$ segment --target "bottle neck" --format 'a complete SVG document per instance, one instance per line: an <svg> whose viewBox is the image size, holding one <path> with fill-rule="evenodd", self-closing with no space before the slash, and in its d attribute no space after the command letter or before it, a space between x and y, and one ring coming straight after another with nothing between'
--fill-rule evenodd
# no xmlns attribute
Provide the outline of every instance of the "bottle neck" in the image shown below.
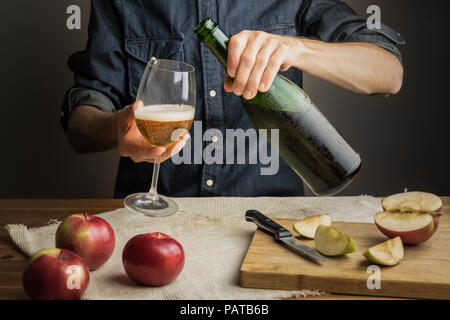
<svg viewBox="0 0 450 320"><path fill-rule="evenodd" d="M227 48L229 39L221 29L210 19L206 19L198 25L195 29L195 31L200 40L205 43L208 48L209 48L219 61L222 66L226 69L227 67Z"/></svg>

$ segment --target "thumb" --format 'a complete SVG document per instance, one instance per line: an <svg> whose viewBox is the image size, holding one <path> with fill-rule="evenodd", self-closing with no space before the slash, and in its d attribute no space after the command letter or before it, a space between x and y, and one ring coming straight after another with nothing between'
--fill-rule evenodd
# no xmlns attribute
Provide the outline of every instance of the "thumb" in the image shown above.
<svg viewBox="0 0 450 320"><path fill-rule="evenodd" d="M144 107L144 105L142 101L140 100L136 100L134 104L131 105L126 107L125 109L127 109L127 117L129 117L129 120L134 120L135 111L140 108Z"/></svg>

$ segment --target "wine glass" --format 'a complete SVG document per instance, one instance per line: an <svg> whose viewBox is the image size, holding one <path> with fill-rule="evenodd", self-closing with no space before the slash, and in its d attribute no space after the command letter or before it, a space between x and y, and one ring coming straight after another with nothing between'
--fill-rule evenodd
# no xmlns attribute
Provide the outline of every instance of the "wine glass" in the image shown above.
<svg viewBox="0 0 450 320"><path fill-rule="evenodd" d="M193 66L179 61L160 59L152 59L147 65L140 84L134 109L134 113L136 124L140 132L153 146L170 147L177 143L189 130L193 122L195 110L195 70ZM172 215L178 211L178 206L173 200L157 193L157 186L160 164L160 160L155 158L151 186L149 193L138 193L127 196L124 201L125 208L145 215L158 217Z"/></svg>

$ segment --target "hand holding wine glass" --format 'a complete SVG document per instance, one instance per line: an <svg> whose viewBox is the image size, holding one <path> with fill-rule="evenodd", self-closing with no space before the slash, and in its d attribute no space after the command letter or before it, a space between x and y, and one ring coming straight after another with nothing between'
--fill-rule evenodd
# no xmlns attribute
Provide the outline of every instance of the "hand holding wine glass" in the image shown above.
<svg viewBox="0 0 450 320"><path fill-rule="evenodd" d="M118 145L120 156L129 157L136 163L145 162L155 162L156 158L160 163L167 160L179 152L185 146L186 142L190 137L189 133L186 133L180 141L168 147L164 147L152 145L140 132L137 127L134 115L134 109L137 104L138 108L140 103L139 101L132 105L128 106L124 108L117 113L118 118L118 126L117 130L118 138Z"/></svg>

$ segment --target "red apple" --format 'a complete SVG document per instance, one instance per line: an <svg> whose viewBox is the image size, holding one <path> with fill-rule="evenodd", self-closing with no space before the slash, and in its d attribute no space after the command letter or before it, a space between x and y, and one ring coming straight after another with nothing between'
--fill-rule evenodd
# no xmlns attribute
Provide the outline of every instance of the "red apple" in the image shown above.
<svg viewBox="0 0 450 320"><path fill-rule="evenodd" d="M23 274L23 286L27 294L31 299L48 300L70 300L79 299L85 291L89 283L90 276L88 268L80 257L69 250L53 248L55 249L45 249L38 252L30 258Z"/></svg>
<svg viewBox="0 0 450 320"><path fill-rule="evenodd" d="M96 269L103 265L111 256L115 247L115 237L114 232L110 225L102 218L95 216L90 216L86 214L74 214L64 219L59 226L56 232L56 247L67 249L73 251L81 257L86 263L90 270Z"/></svg>
<svg viewBox="0 0 450 320"><path fill-rule="evenodd" d="M152 286L160 286L168 284L177 278L183 268L185 259L183 247L179 242L170 236L159 232L154 232L145 234L137 235L128 241L123 250L122 258L124 267L126 272L130 278L141 284Z"/></svg>
<svg viewBox="0 0 450 320"><path fill-rule="evenodd" d="M415 192L408 192L400 193L389 196L382 200L382 205L385 210L391 212L416 213L416 215L410 216L403 216L416 221L412 224L418 223L416 219L417 214L426 213L432 216L433 224L432 231L428 235L428 228L422 227L422 230L417 230L413 233L414 235L413 239L410 239L411 233L409 232L402 237L403 243L420 243L430 238L436 231L438 227L441 214L437 213L442 209L442 200L437 196L430 193L414 191ZM392 234L390 231L377 224L380 230L384 229L383 233L387 235L387 233ZM426 223L430 219L424 216L421 223ZM406 228L411 228L408 226L403 226Z"/></svg>
<svg viewBox="0 0 450 320"><path fill-rule="evenodd" d="M407 192L395 194L387 197L382 200L382 204L383 208L387 211L412 211L437 212L441 209L442 205L442 200L437 196L433 194L424 192L416 192Z"/></svg>
<svg viewBox="0 0 450 320"><path fill-rule="evenodd" d="M390 238L400 237L403 243L408 244L417 244L426 241L435 233L436 229L434 219L431 214L420 212L397 212L383 211L385 212L380 212L375 215L375 224L381 232Z"/></svg>

